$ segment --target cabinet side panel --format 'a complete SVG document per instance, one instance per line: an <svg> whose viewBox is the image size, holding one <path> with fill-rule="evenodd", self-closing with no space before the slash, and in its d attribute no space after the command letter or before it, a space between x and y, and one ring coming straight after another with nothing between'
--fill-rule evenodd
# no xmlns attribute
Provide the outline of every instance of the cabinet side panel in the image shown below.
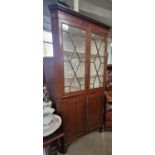
<svg viewBox="0 0 155 155"><path fill-rule="evenodd" d="M60 24L59 19L55 18L50 19L52 20L52 28L53 36L52 34L53 38L53 43L54 59L53 57L54 69L55 85L55 98L60 98L62 95L63 91L62 87L63 89L62 83L63 79L62 66L63 68L62 61L61 44L61 36L62 38L60 31ZM57 12L56 13L57 15Z"/></svg>

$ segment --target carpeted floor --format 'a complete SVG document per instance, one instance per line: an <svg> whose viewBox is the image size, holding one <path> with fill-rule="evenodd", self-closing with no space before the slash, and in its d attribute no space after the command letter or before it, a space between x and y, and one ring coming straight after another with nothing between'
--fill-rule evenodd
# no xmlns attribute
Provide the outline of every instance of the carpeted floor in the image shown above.
<svg viewBox="0 0 155 155"><path fill-rule="evenodd" d="M103 133L96 132L92 132L85 136L81 138L80 138L74 142L74 143L69 146L68 147L67 153L63 155L112 155L112 132L101 132ZM64 154L58 153L58 155L62 155Z"/></svg>

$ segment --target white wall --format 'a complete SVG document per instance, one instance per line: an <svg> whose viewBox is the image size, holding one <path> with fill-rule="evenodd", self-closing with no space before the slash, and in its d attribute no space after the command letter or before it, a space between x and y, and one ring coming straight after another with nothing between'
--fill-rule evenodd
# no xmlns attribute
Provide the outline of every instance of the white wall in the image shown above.
<svg viewBox="0 0 155 155"><path fill-rule="evenodd" d="M112 64L112 39L108 38L107 48L108 56L108 64Z"/></svg>

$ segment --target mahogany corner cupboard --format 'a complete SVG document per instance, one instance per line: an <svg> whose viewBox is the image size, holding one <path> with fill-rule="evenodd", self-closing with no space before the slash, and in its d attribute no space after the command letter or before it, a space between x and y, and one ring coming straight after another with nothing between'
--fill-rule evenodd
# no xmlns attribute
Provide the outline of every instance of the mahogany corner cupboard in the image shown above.
<svg viewBox="0 0 155 155"><path fill-rule="evenodd" d="M62 117L64 129L64 141L65 147L78 137L82 136L86 134L91 131L102 128L103 124L104 102L104 96L106 75L107 59L107 42L108 32L110 28L106 25L85 16L69 8L57 3L49 5L50 14L53 40L53 46L54 58L44 58L44 74L46 81L47 86L52 100L56 107L57 113Z"/></svg>

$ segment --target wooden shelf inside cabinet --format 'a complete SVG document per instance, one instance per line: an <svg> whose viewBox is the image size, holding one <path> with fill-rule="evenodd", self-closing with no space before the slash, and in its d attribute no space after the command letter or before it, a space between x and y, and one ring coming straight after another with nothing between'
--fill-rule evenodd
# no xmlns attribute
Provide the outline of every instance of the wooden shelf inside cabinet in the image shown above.
<svg viewBox="0 0 155 155"><path fill-rule="evenodd" d="M78 34L79 33L72 33L72 37L76 37ZM85 38L86 38L86 37L85 33L83 33L79 36ZM63 30L63 34L64 33L70 34L69 31L65 30Z"/></svg>
<svg viewBox="0 0 155 155"><path fill-rule="evenodd" d="M73 77L63 77L66 79L72 79L76 77L77 76ZM86 78L83 76L79 76L76 78Z"/></svg>
<svg viewBox="0 0 155 155"><path fill-rule="evenodd" d="M90 54L91 57L96 57L98 55L96 54ZM104 58L106 56L101 55L98 57Z"/></svg>
<svg viewBox="0 0 155 155"><path fill-rule="evenodd" d="M63 77L66 79L71 79L75 77L73 77ZM77 78L86 78L83 76L77 76ZM91 76L90 75L90 79L92 76L93 78L97 76L95 75ZM104 75L99 75L99 77L102 77Z"/></svg>
<svg viewBox="0 0 155 155"><path fill-rule="evenodd" d="M64 54L69 56L73 54L74 52L75 51L65 50L64 49ZM84 52L77 52L77 53L79 56L84 58L86 55ZM96 57L98 55L96 54L90 54L91 57ZM100 57L104 58L106 56L100 55ZM74 58L74 57L75 56L71 57ZM95 52L94 51L94 53L95 53Z"/></svg>
<svg viewBox="0 0 155 155"><path fill-rule="evenodd" d="M64 53L67 54L73 54L74 52L75 51L68 50L64 50ZM83 55L84 57L85 53L83 52L76 52L80 55Z"/></svg>

